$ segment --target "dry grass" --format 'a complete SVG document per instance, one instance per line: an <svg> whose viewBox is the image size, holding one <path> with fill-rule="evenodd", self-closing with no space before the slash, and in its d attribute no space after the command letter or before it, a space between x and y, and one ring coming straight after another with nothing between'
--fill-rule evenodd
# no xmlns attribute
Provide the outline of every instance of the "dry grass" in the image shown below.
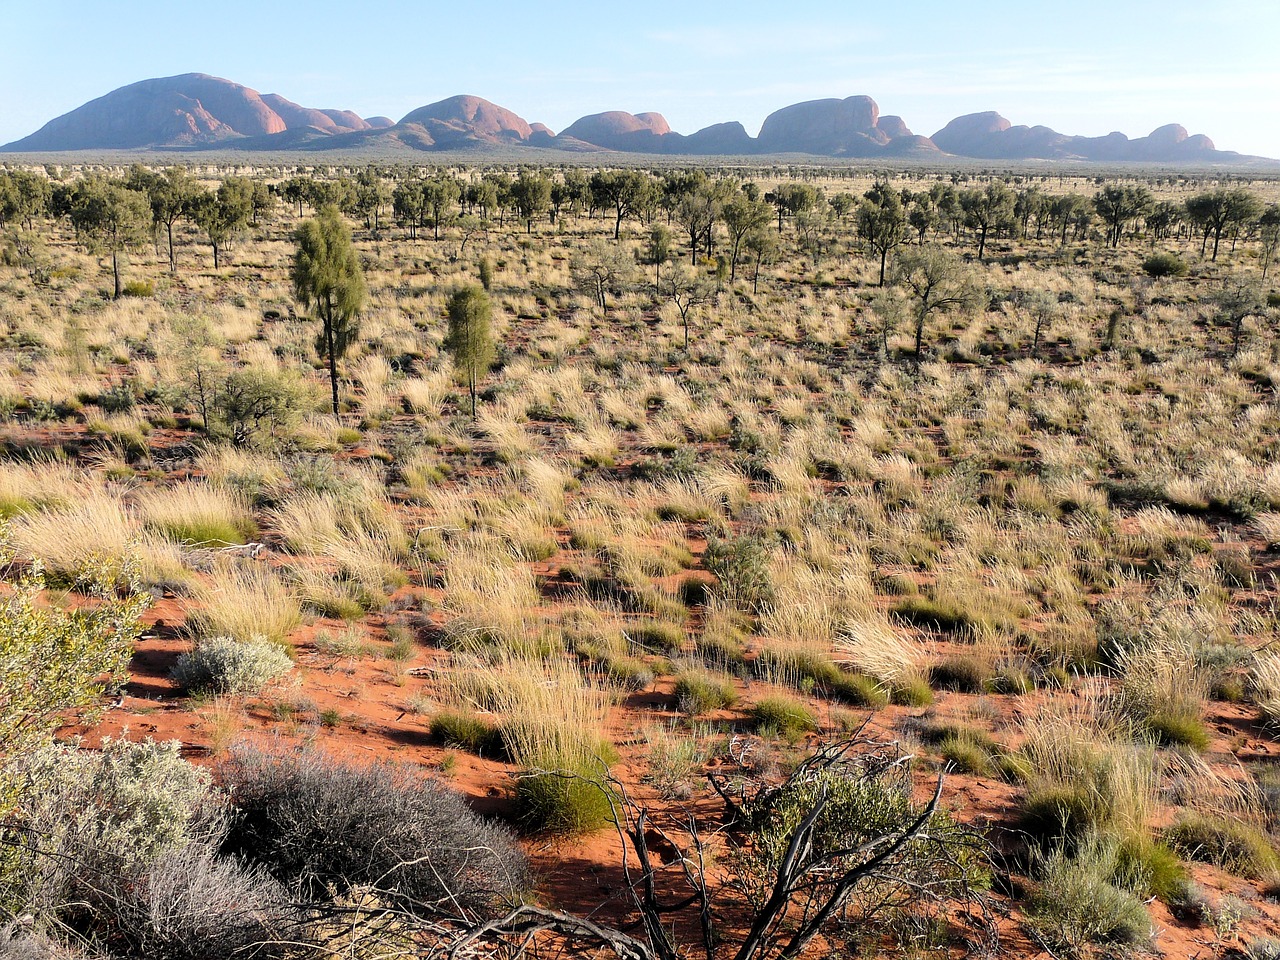
<svg viewBox="0 0 1280 960"><path fill-rule="evenodd" d="M243 641L258 636L285 645L291 633L302 623L301 610L297 599L282 580L267 565L257 562L232 562L219 563L208 579L197 584L192 595L195 608L188 617L188 627L196 637L227 636Z"/></svg>

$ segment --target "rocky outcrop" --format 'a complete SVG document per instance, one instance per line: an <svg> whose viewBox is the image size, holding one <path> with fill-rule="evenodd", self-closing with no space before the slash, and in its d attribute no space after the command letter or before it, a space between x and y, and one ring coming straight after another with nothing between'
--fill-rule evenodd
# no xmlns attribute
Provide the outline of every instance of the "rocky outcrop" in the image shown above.
<svg viewBox="0 0 1280 960"><path fill-rule="evenodd" d="M1174 123L1162 126L1146 137L1132 140L1119 131L1095 138L1065 135L1044 126L1016 126L994 111L958 117L932 136L932 140L942 150L955 155L988 159L1011 159L1080 160L1110 162L1169 162L1229 159L1235 155L1216 151L1213 142L1203 135L1189 136L1185 128Z"/></svg>
<svg viewBox="0 0 1280 960"><path fill-rule="evenodd" d="M466 95L452 97L417 109L406 115L396 126L417 125L424 129L435 144L443 146L471 143L521 143L527 141L534 132L529 123L511 111L478 97Z"/></svg>
<svg viewBox="0 0 1280 960"><path fill-rule="evenodd" d="M336 133L367 129L369 125L361 118L353 113L341 111L327 111L303 107L277 94L266 94L261 96L262 101L276 113L283 121L287 130L296 130L300 128L312 127L319 131L327 133Z"/></svg>
<svg viewBox="0 0 1280 960"><path fill-rule="evenodd" d="M868 96L814 100L787 106L767 116L756 139L738 122L718 123L686 136L673 131L661 113L611 111L582 117L559 134L477 96L456 96L413 110L397 123L385 117L364 118L345 110L307 108L276 94L261 95L248 87L201 73L138 82L112 92L46 124L40 131L0 149L15 151L59 151L121 149L366 150L480 150L492 147L590 152L616 151L662 155L742 156L756 154L802 154L833 157L937 159L942 153L987 160L1058 160L1222 163L1258 159L1216 150L1212 141L1171 123L1133 141L1119 132L1100 137L1067 136L1044 126L1015 126L994 110L957 117L930 138L914 135L902 117L880 114L878 104Z"/></svg>
<svg viewBox="0 0 1280 960"><path fill-rule="evenodd" d="M785 107L766 117L756 142L757 151L765 153L806 153L830 156L860 156L874 155L875 149L887 143L891 137L877 127L879 108L874 100L865 96L855 96L843 100L833 99L814 100Z"/></svg>
<svg viewBox="0 0 1280 960"><path fill-rule="evenodd" d="M200 74L189 74L143 81L115 90L47 123L41 130L8 146L12 150L52 151L90 149L128 149L160 144L188 144L283 132L288 125L254 90L232 82Z"/></svg>
<svg viewBox="0 0 1280 960"><path fill-rule="evenodd" d="M560 138L590 144L607 149L631 152L663 153L661 141L671 133L670 126L661 114L649 112L635 115L622 111L610 111L580 118L560 133Z"/></svg>

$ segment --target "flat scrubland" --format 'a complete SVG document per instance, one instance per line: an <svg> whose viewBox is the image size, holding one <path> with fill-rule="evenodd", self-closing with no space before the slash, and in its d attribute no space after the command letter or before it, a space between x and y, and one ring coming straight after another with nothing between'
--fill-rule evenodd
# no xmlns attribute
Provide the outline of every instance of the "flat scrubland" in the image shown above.
<svg viewBox="0 0 1280 960"><path fill-rule="evenodd" d="M331 779L350 791L334 812L414 792L425 777L516 832L454 844L510 851L511 884L457 895L473 920L506 896L625 926L636 914L614 816L644 808L659 894L677 899L690 872L715 894L721 954L730 955L770 890L766 844L789 814L734 832L724 796L775 784L824 745L852 738L858 782L885 788L846 816L922 810L943 773L937 843L963 828L946 862L965 882L934 891L943 867L868 878L808 949L815 954L949 956L986 949L994 932L1014 955L1278 956L1280 947L1280 689L1280 410L1276 296L1251 229L1202 256L1200 233L1175 224L1157 241L1138 219L1110 246L1097 219L1061 234L1035 218L994 231L978 259L975 229L943 221L888 251L886 280L849 214L784 218L775 249L726 277L724 229L695 268L678 223L668 261L643 264L650 225L564 207L554 223L493 215L466 234L452 219L411 239L384 207L380 231L349 217L370 295L340 367L340 415L332 415L316 324L295 301L290 279L298 206L267 208L214 262L203 234L179 219L173 271L163 235L126 250L121 267L134 295L113 299L110 254L86 251L67 222L38 216L0 268L0 493L12 584L39 567L42 605L79 609L85 575L109 567L113 596L140 588L150 599L120 698L97 723L63 729L118 758L124 741L181 741L147 756L193 790L228 783L241 813L200 876L227 897L257 904L268 873L282 900L335 898L349 911L311 918L305 955L400 956L414 940L391 888L424 840L366 873L291 870L283 817L266 799ZM39 934L96 955L199 956L164 938L84 933L99 922L9 864L6 910L55 918ZM485 274L497 360L480 381L476 417L445 343L446 298ZM958 295L921 323L905 269L922 249L942 250ZM66 785L12 808L16 823L54 824L84 796ZM1020 175L1008 187L1091 197L1104 183ZM1178 206L1217 182L1169 176L1138 182ZM684 954L703 952L694 901L666 916ZM877 178L808 171L807 183L860 199ZM279 184L293 169L196 170L209 187L234 171ZM38 956L36 935L9 929L0 956ZM1155 253L1173 254L1187 272L1154 278L1142 266ZM404 806L373 827L375 850L413 816ZM921 191L949 176L890 174L891 189ZM752 173L765 194L792 180L778 168ZM567 933L553 924L531 938L534 953ZM1280 184L1245 184L1264 203L1280 199ZM601 263L612 272L598 289L585 281ZM985 188L987 177L964 173L958 188Z"/></svg>

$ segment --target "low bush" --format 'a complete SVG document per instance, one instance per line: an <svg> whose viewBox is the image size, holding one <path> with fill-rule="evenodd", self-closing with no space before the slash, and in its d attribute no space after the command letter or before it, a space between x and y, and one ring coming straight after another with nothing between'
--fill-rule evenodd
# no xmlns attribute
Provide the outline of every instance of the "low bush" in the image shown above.
<svg viewBox="0 0 1280 960"><path fill-rule="evenodd" d="M713 710L731 707L737 701L737 694L731 681L702 671L692 671L681 674L677 679L674 692L678 708L684 713L693 716Z"/></svg>
<svg viewBox="0 0 1280 960"><path fill-rule="evenodd" d="M190 651L181 655L171 671L171 677L184 689L192 693L240 695L257 693L270 682L288 673L293 668L293 662L279 644L255 637L243 641L224 636L203 639Z"/></svg>
<svg viewBox="0 0 1280 960"><path fill-rule="evenodd" d="M926 707L933 703L934 698L933 691L928 679L924 676L917 674L908 674L892 682L889 687L889 698L892 703L903 706L918 707Z"/></svg>
<svg viewBox="0 0 1280 960"><path fill-rule="evenodd" d="M1263 877L1280 869L1280 860L1266 832L1244 821L1220 817L1212 817L1196 812L1186 812L1164 833L1164 840L1173 850L1186 859L1210 863L1237 875L1252 879Z"/></svg>
<svg viewBox="0 0 1280 960"><path fill-rule="evenodd" d="M1144 259L1141 265L1143 271L1152 278L1178 277L1185 277L1189 270L1188 264L1175 254L1166 252L1155 253Z"/></svg>
<svg viewBox="0 0 1280 960"><path fill-rule="evenodd" d="M592 769L588 763L577 768L555 769L528 769L516 775L514 796L517 819L522 828L531 832L561 834L575 834L593 831L613 822L613 801L610 789L603 779L601 769Z"/></svg>
<svg viewBox="0 0 1280 960"><path fill-rule="evenodd" d="M1145 896L1154 896L1171 905L1184 893L1188 880L1186 870L1176 853L1166 844L1144 835L1123 840L1118 846L1115 876L1118 883Z"/></svg>
<svg viewBox="0 0 1280 960"><path fill-rule="evenodd" d="M511 834L473 814L459 795L405 768L382 764L355 768L314 754L278 755L239 746L217 772L235 799L238 812L222 849L264 867L275 878L308 898L323 899L365 883L379 887L387 898L403 908L491 914L519 900L530 885L527 861Z"/></svg>
<svg viewBox="0 0 1280 960"><path fill-rule="evenodd" d="M430 735L448 747L463 749L476 755L500 758L505 756L505 749L499 728L471 712L446 710L435 715L431 720Z"/></svg>
<svg viewBox="0 0 1280 960"><path fill-rule="evenodd" d="M993 672L989 663L979 656L972 654L953 654L936 663L930 668L929 677L931 687L967 693L976 693L984 691L993 677Z"/></svg>
<svg viewBox="0 0 1280 960"><path fill-rule="evenodd" d="M1135 947L1150 940L1152 933L1151 921L1144 903L1134 891L1113 882L1119 861L1117 844L1094 835L1086 839L1072 855L1060 847L1035 859L1034 872L1040 886L1029 902L1029 912L1032 922L1055 945L1078 957L1089 945L1104 944Z"/></svg>
<svg viewBox="0 0 1280 960"><path fill-rule="evenodd" d="M754 725L757 731L773 731L788 738L816 730L818 726L817 719L808 708L798 701L782 696L768 696L760 699L752 708L750 713Z"/></svg>
<svg viewBox="0 0 1280 960"><path fill-rule="evenodd" d="M27 874L24 897L34 905L59 905L83 895L104 876L136 874L164 849L220 838L224 823L224 805L211 789L211 775L181 759L179 742L106 740L100 750L83 750L71 745L51 744L13 761L14 780L27 786L19 820L31 832L17 831L13 837L40 837L39 852L29 851L40 869Z"/></svg>

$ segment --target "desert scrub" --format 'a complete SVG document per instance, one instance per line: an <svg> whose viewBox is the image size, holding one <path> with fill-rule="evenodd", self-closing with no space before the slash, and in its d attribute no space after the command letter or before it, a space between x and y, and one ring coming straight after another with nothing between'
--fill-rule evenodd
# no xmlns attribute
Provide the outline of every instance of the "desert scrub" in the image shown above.
<svg viewBox="0 0 1280 960"><path fill-rule="evenodd" d="M145 528L179 544L217 546L243 544L256 535L257 527L244 502L233 492L211 484L188 481L169 488L149 490L139 496L137 503L139 515Z"/></svg>
<svg viewBox="0 0 1280 960"><path fill-rule="evenodd" d="M184 689L194 694L235 695L258 693L270 682L288 673L293 667L293 662L280 644L257 637L239 640L224 635L200 640L192 650L181 655L171 671L171 677Z"/></svg>
<svg viewBox="0 0 1280 960"><path fill-rule="evenodd" d="M1116 656L1116 669L1119 675L1115 705L1124 718L1135 725L1139 734L1147 736L1162 746L1185 746L1202 752L1209 744L1209 732L1201 717L1207 684L1202 676L1194 651L1183 642L1166 642L1123 651Z"/></svg>
<svg viewBox="0 0 1280 960"><path fill-rule="evenodd" d="M1122 838L1144 836L1155 805L1156 783L1154 749L1117 740L1115 735L1127 732L1107 726L1107 717L1095 715L1087 705L1073 710L1051 709L1023 722L1024 737L1018 767L1024 774L1024 791L1019 819L1031 842L1044 850L1063 845L1067 850L1091 833Z"/></svg>
<svg viewBox="0 0 1280 960"><path fill-rule="evenodd" d="M226 823L225 799L214 791L209 772L181 760L179 742L105 740L101 750L83 750L71 745L47 745L12 760L9 775L27 786L16 824L26 828L9 834L23 854L12 865L15 871L6 876L7 892L20 902L56 913L72 902L84 902L113 913L125 878L140 879L167 852L188 846L220 842ZM27 848L32 839L39 837L38 846Z"/></svg>
<svg viewBox="0 0 1280 960"><path fill-rule="evenodd" d="M606 776L609 764L617 758L612 746L597 737L614 694L589 684L575 665L560 659L544 661L507 656L492 663L455 673L451 680L453 697L494 710L512 763L524 768L515 775L513 787L516 817L522 828L534 832L563 833L589 832L612 821L611 795Z"/></svg>
<svg viewBox="0 0 1280 960"><path fill-rule="evenodd" d="M476 755L498 758L505 756L505 747L501 731L498 726L473 712L462 710L443 710L432 718L430 725L431 736L446 746L463 749Z"/></svg>
<svg viewBox="0 0 1280 960"><path fill-rule="evenodd" d="M1187 859L1213 864L1239 876L1254 879L1265 877L1280 870L1280 858L1269 835L1261 828L1245 821L1211 816L1192 810L1183 814L1164 834L1164 840L1175 851Z"/></svg>
<svg viewBox="0 0 1280 960"><path fill-rule="evenodd" d="M348 766L313 753L279 756L240 746L217 771L235 798L238 813L222 849L263 866L303 897L324 901L337 892L375 883L389 901L408 906L449 901L461 909L492 917L524 897L530 882L527 861L509 832L474 815L459 795L407 767L385 765Z"/></svg>
<svg viewBox="0 0 1280 960"><path fill-rule="evenodd" d="M1060 847L1035 857L1033 872L1039 884L1028 906L1033 923L1051 942L1075 956L1082 955L1089 945L1113 945L1134 948L1148 941L1152 935L1151 919L1141 898L1134 890L1113 882L1120 869L1119 848L1115 841L1092 834L1083 839L1073 854Z"/></svg>
<svg viewBox="0 0 1280 960"><path fill-rule="evenodd" d="M771 732L788 739L795 738L818 729L817 719L810 710L799 701L780 695L760 698L751 708L750 715L755 728L763 734Z"/></svg>
<svg viewBox="0 0 1280 960"><path fill-rule="evenodd" d="M737 693L731 681L724 677L718 677L706 671L690 671L680 674L676 681L674 693L679 710L691 717L714 710L729 708L737 701Z"/></svg>
<svg viewBox="0 0 1280 960"><path fill-rule="evenodd" d="M1272 730L1280 729L1280 655L1272 654L1259 654L1250 673L1247 686L1248 694L1256 706L1260 722Z"/></svg>
<svg viewBox="0 0 1280 960"><path fill-rule="evenodd" d="M257 562L233 562L216 565L208 578L197 584L192 593L196 606L188 617L188 627L196 637L228 636L241 641L259 637L278 644L285 644L291 632L302 623L300 604L287 586L266 566Z"/></svg>

